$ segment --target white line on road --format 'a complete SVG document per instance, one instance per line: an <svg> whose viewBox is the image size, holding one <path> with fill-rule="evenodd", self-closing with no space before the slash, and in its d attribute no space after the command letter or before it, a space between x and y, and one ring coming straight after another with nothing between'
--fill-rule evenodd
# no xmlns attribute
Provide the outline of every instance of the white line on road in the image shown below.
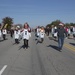
<svg viewBox="0 0 75 75"><path fill-rule="evenodd" d="M6 68L7 66L6 64L0 71L0 75L2 75L2 74Z"/></svg>

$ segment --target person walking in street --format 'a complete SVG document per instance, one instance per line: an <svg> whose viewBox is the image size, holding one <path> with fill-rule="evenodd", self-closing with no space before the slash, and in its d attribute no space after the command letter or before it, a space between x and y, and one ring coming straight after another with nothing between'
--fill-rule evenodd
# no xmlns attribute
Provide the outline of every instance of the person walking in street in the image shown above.
<svg viewBox="0 0 75 75"><path fill-rule="evenodd" d="M37 39L39 37L40 33L40 26L38 26L36 30L37 34Z"/></svg>
<svg viewBox="0 0 75 75"><path fill-rule="evenodd" d="M0 29L0 41L2 36L1 26Z"/></svg>
<svg viewBox="0 0 75 75"><path fill-rule="evenodd" d="M64 39L66 34L66 38L67 37L67 33L65 29L64 28L64 24L63 23L59 23L59 26L57 30L58 40L58 50L61 51L64 43ZM65 34L64 36L64 32Z"/></svg>
<svg viewBox="0 0 75 75"><path fill-rule="evenodd" d="M46 35L49 36L50 30L50 29L47 25L46 30Z"/></svg>
<svg viewBox="0 0 75 75"><path fill-rule="evenodd" d="M75 26L73 26L73 37L75 40Z"/></svg>
<svg viewBox="0 0 75 75"><path fill-rule="evenodd" d="M40 34L41 42L41 44L44 40L45 31L43 25L40 30Z"/></svg>
<svg viewBox="0 0 75 75"><path fill-rule="evenodd" d="M28 46L28 42L30 37L30 29L28 23L25 23L24 26L23 32L22 32L24 44L24 48L27 49L29 45Z"/></svg>
<svg viewBox="0 0 75 75"><path fill-rule="evenodd" d="M3 40L6 40L7 31L6 28L3 28L2 30Z"/></svg>
<svg viewBox="0 0 75 75"><path fill-rule="evenodd" d="M54 38L54 25L52 25L51 30L52 38Z"/></svg>
<svg viewBox="0 0 75 75"><path fill-rule="evenodd" d="M14 31L11 27L10 32L10 37L13 38L14 32Z"/></svg>
<svg viewBox="0 0 75 75"><path fill-rule="evenodd" d="M55 42L57 38L57 31L56 33L57 27L55 25L54 30L54 38Z"/></svg>
<svg viewBox="0 0 75 75"><path fill-rule="evenodd" d="M15 44L19 44L19 37L18 28L16 26L16 30L15 28L14 32Z"/></svg>

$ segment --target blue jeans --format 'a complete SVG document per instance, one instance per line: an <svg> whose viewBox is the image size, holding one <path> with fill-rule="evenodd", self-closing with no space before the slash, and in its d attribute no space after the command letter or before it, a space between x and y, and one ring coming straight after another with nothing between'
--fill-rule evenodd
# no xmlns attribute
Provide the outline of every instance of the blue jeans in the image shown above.
<svg viewBox="0 0 75 75"><path fill-rule="evenodd" d="M62 49L64 42L64 37L58 37L58 46L61 50Z"/></svg>

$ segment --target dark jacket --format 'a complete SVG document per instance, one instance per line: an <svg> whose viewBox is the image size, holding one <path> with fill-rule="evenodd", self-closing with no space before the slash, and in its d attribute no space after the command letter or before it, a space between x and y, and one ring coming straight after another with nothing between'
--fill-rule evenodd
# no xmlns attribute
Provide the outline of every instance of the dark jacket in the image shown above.
<svg viewBox="0 0 75 75"><path fill-rule="evenodd" d="M57 33L58 37L64 37L64 32L67 38L67 34L66 30L62 27L57 29Z"/></svg>

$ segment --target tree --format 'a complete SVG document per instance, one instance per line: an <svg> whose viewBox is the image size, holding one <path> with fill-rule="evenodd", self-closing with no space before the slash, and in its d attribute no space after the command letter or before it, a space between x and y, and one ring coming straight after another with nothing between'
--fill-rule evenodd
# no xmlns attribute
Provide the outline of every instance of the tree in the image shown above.
<svg viewBox="0 0 75 75"><path fill-rule="evenodd" d="M75 26L75 23L70 23L71 26Z"/></svg>
<svg viewBox="0 0 75 75"><path fill-rule="evenodd" d="M68 23L65 24L66 27L70 27L70 24Z"/></svg>
<svg viewBox="0 0 75 75"><path fill-rule="evenodd" d="M52 24L47 24L46 28L47 27L49 27L50 29L51 25Z"/></svg>
<svg viewBox="0 0 75 75"><path fill-rule="evenodd" d="M3 27L4 28L5 26L7 30L10 30L11 26L13 23L13 18L7 17L6 17L2 19ZM7 26L4 25L8 24L7 25Z"/></svg>
<svg viewBox="0 0 75 75"><path fill-rule="evenodd" d="M65 25L66 27L75 26L75 23L66 23Z"/></svg>
<svg viewBox="0 0 75 75"><path fill-rule="evenodd" d="M57 21L54 21L50 24L55 26L60 25L58 24L62 21L59 20L55 20Z"/></svg>
<svg viewBox="0 0 75 75"><path fill-rule="evenodd" d="M49 27L53 26L51 25L58 26L61 21L59 20L55 20L57 21L53 21L51 24L47 24L46 28L48 26Z"/></svg>

